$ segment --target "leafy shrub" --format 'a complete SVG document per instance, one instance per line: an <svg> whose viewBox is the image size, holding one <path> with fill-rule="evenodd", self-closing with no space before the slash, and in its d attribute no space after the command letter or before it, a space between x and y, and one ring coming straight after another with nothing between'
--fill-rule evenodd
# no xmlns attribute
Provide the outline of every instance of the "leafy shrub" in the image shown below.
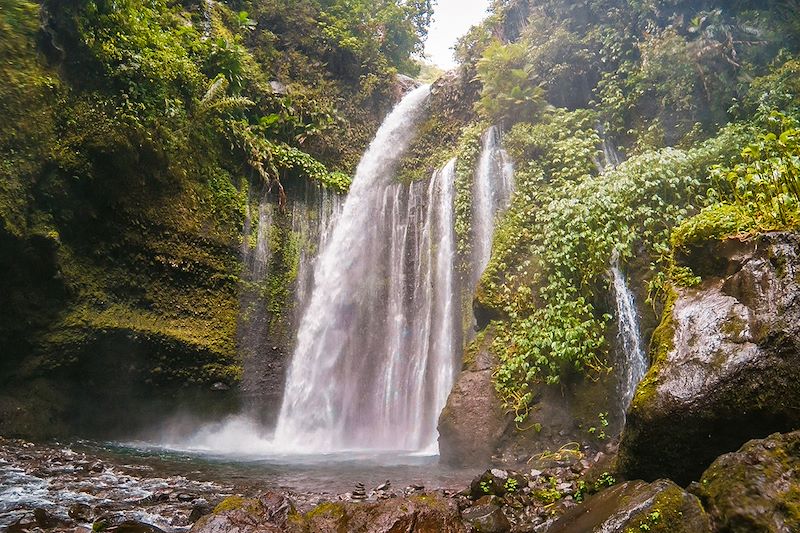
<svg viewBox="0 0 800 533"><path fill-rule="evenodd" d="M517 43L504 45L499 42L494 42L486 49L477 64L477 76L482 84L482 92L476 107L482 117L493 123L501 123L505 121L517 122L522 120L533 121L545 107L544 91L533 75L533 67L527 60L527 50L523 44Z"/></svg>

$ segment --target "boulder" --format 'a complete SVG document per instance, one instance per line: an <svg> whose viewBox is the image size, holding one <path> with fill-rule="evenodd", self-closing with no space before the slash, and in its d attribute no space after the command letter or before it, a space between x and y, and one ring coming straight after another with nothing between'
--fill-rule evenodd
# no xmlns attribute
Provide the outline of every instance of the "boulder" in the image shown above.
<svg viewBox="0 0 800 533"><path fill-rule="evenodd" d="M571 509L551 526L547 533L571 533L575 532L588 533L627 533L633 531L647 531L651 533L712 533L711 524L697 497L690 494L668 480L659 480L649 484L643 481L633 481L614 486L590 498L584 503Z"/></svg>
<svg viewBox="0 0 800 533"><path fill-rule="evenodd" d="M289 499L275 493L269 492L258 498L244 498L237 496L232 496L224 500L214 509L213 513L199 518L190 531L194 533L283 533L289 513L294 513L294 507Z"/></svg>
<svg viewBox="0 0 800 533"><path fill-rule="evenodd" d="M341 532L356 533L393 533L397 532L412 533L468 533L462 522L457 504L452 500L429 493L405 498L388 499L375 503L363 503L339 502L322 504L304 515L292 519L288 531L295 533L337 533Z"/></svg>
<svg viewBox="0 0 800 533"><path fill-rule="evenodd" d="M449 396L445 407L440 416L438 425L441 460L445 463L458 466L485 464L490 460L501 437L511 422L512 416L505 413L496 392L492 376L495 363L493 356L488 352L489 342L483 342L476 347L477 354L473 363L459 375Z"/></svg>
<svg viewBox="0 0 800 533"><path fill-rule="evenodd" d="M405 533L468 533L461 520L457 504L453 500L444 498L436 494L421 494L406 498L391 498L374 503L336 502L323 503L305 514L299 514L290 500L276 493L267 493L258 498L229 497L215 508L213 514L200 518L190 533L393 533L401 531Z"/></svg>
<svg viewBox="0 0 800 533"><path fill-rule="evenodd" d="M800 532L800 431L782 435L775 434L766 439L750 441L738 451L719 457L704 474L700 483L691 488L701 499L717 530L732 533L747 533L756 531L767 533Z"/></svg>
<svg viewBox="0 0 800 533"><path fill-rule="evenodd" d="M478 504L463 511L462 516L465 522L470 525L476 533L508 533L511 529L511 525L499 506L491 503L485 504Z"/></svg>
<svg viewBox="0 0 800 533"><path fill-rule="evenodd" d="M667 306L662 323L654 333L651 352L653 365L638 388L628 414L626 427L621 440L618 465L621 473L631 479L668 477L682 484L697 479L718 455L735 450L752 438L762 438L774 432L786 432L800 427L800 413L794 400L800 393L800 236L786 233L769 233L750 239L730 239L691 251L682 260L704 279L699 288L677 288L672 305Z"/></svg>
<svg viewBox="0 0 800 533"><path fill-rule="evenodd" d="M68 512L68 516L74 520L79 521L77 522L87 523L91 522L93 514L92 508L87 504L78 502L70 506Z"/></svg>
<svg viewBox="0 0 800 533"><path fill-rule="evenodd" d="M165 533L164 530L150 524L134 520L126 520L116 526L107 529L107 533Z"/></svg>
<svg viewBox="0 0 800 533"><path fill-rule="evenodd" d="M265 521L263 516L249 512L245 509L236 509L220 513L209 515L200 519L190 531L193 533L284 533L285 530L278 526Z"/></svg>

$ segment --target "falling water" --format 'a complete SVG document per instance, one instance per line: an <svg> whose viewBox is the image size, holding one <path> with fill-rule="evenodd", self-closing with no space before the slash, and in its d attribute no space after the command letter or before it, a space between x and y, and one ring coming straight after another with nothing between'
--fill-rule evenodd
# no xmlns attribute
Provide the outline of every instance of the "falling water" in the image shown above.
<svg viewBox="0 0 800 533"><path fill-rule="evenodd" d="M425 86L407 95L385 121L361 161L341 215L315 266L314 286L300 326L275 436L276 447L289 450L324 451L359 449L423 450L436 443L436 422L454 378L456 335L454 275L453 188L455 160L434 174L430 180L406 185L394 182L392 170L411 138L430 90Z"/></svg>
<svg viewBox="0 0 800 533"><path fill-rule="evenodd" d="M483 134L482 149L475 177L473 192L473 263L472 267L473 275L473 285L477 281L490 259L496 214L507 207L513 191L513 161L501 147L498 127L492 126Z"/></svg>
<svg viewBox="0 0 800 533"><path fill-rule="evenodd" d="M318 253L322 250L330 237L334 226L342 210L343 202L343 196L322 187L306 191L305 202L293 202L292 207L292 232L297 238L299 244L297 274L295 285L295 311L297 315L301 316L308 302L310 293L313 288L314 266Z"/></svg>
<svg viewBox="0 0 800 533"><path fill-rule="evenodd" d="M621 164L623 158L616 148L611 138L606 134L605 129L602 124L597 124L597 132L601 140L601 147L603 155L603 160L595 160L598 171L602 173L606 171L611 170L617 167Z"/></svg>
<svg viewBox="0 0 800 533"><path fill-rule="evenodd" d="M633 294L630 290L620 266L619 255L615 250L611 262L611 268L617 312L619 338L622 349L622 357L618 365L618 371L620 382L620 394L623 414L630 404L637 386L643 378L648 368L648 362L647 357L643 349L639 331L637 311Z"/></svg>

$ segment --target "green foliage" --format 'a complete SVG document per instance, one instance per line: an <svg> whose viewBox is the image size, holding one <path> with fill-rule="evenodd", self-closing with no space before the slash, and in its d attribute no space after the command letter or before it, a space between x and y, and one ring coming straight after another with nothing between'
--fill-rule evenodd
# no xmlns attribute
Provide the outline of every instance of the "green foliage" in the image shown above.
<svg viewBox="0 0 800 533"><path fill-rule="evenodd" d="M471 251L471 234L473 179L481 148L481 137L487 126L483 123L475 123L464 128L459 138L456 156L456 169L455 188L454 211L456 243L457 252L462 259L469 259Z"/></svg>
<svg viewBox="0 0 800 533"><path fill-rule="evenodd" d="M508 478L504 484L504 488L507 493L512 494L518 490L519 486L517 479L513 478Z"/></svg>
<svg viewBox="0 0 800 533"><path fill-rule="evenodd" d="M352 57L352 61L362 65L377 64L388 61L390 65L415 75L420 69L415 62L409 59L412 53L422 51L422 43L432 18L433 8L431 0L418 0L411 2L352 0L329 0L321 3L322 7L319 17L319 27L329 46L335 49L340 58Z"/></svg>
<svg viewBox="0 0 800 533"><path fill-rule="evenodd" d="M616 484L616 479L608 472L603 472L599 478L595 481L594 486L594 490L598 491L605 487L610 487Z"/></svg>
<svg viewBox="0 0 800 533"><path fill-rule="evenodd" d="M482 117L493 123L514 122L522 120L533 121L545 107L544 92L535 78L532 67L527 60L526 47L521 44L503 44L496 42L487 47L477 65L477 77L482 83L481 99L476 103L476 108Z"/></svg>
<svg viewBox="0 0 800 533"><path fill-rule="evenodd" d="M556 488L557 480L555 477L550 477L550 488L539 489L533 492L533 497L540 502L546 505L552 504L561 499L564 495Z"/></svg>
<svg viewBox="0 0 800 533"><path fill-rule="evenodd" d="M715 201L694 217L686 221L673 232L671 240L673 248L687 250L692 246L710 240L717 240L734 234L796 228L800 226L800 130L796 119L778 112L771 112L763 119L742 151L739 162L725 165L716 165L711 168L712 197Z"/></svg>
<svg viewBox="0 0 800 533"><path fill-rule="evenodd" d="M689 151L669 149L644 153L605 173L599 175L593 160L597 156L597 134L590 128L591 118L584 111L572 112L559 111L546 117L542 124L516 126L507 137L507 147L517 161L528 160L528 165L518 165L516 192L510 208L496 233L495 252L479 287L478 300L485 306L498 310L508 318L499 325L493 348L501 360L495 375L497 389L507 406L516 411L518 421L526 418L535 382L557 383L566 372L604 372L605 328L610 317L596 310L593 294L607 283L604 276L614 249L627 258L637 240L643 241L657 258L658 246L668 246L670 229L701 207L708 182L702 179L710 165L730 157L740 135L737 127L724 130L720 136Z"/></svg>
<svg viewBox="0 0 800 533"><path fill-rule="evenodd" d="M788 114L795 115L800 114L800 60L790 58L767 75L754 79L744 99L744 109L751 114L761 110L784 109Z"/></svg>
<svg viewBox="0 0 800 533"><path fill-rule="evenodd" d="M589 434L593 435L599 440L604 440L608 437L605 431L609 424L607 417L608 417L608 413L598 413L599 426L592 426L587 430Z"/></svg>

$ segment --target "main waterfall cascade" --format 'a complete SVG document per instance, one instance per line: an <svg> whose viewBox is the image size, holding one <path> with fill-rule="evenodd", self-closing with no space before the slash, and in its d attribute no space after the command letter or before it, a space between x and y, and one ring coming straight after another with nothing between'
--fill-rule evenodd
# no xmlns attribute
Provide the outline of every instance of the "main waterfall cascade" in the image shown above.
<svg viewBox="0 0 800 533"><path fill-rule="evenodd" d="M472 224L473 232L472 287L476 285L479 278L490 260L492 243L497 214L508 206L513 192L513 162L500 144L500 132L496 126L492 126L483 134L482 147L473 188L473 211Z"/></svg>
<svg viewBox="0 0 800 533"><path fill-rule="evenodd" d="M619 255L615 250L611 262L611 272L617 313L618 327L618 336L622 350L622 357L617 366L618 371L620 400L623 416L632 401L636 388L643 378L648 368L648 361L647 356L642 346L642 341L640 337L638 318L634 296L628 286L623 272L620 265Z"/></svg>
<svg viewBox="0 0 800 533"><path fill-rule="evenodd" d="M424 86L407 95L385 121L359 165L340 219L316 265L314 289L300 325L275 436L275 446L284 449L323 451L359 449L422 450L436 443L436 422L451 387L455 371L456 335L454 273L453 188L455 160L450 162L426 183L396 184L391 171L414 134L429 89Z"/></svg>

